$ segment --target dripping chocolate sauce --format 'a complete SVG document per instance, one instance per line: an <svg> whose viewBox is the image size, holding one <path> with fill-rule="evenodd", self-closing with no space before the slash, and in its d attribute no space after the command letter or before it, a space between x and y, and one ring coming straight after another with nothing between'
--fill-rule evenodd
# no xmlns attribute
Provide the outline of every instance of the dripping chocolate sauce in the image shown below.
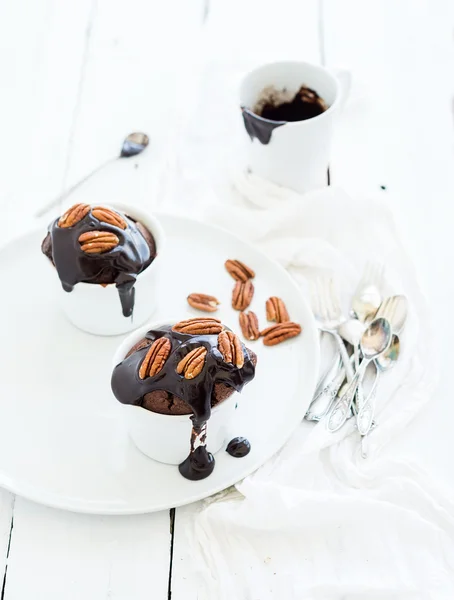
<svg viewBox="0 0 454 600"><path fill-rule="evenodd" d="M251 139L257 138L262 144L266 145L270 142L274 129L282 126L289 122L294 122L303 121L317 116L323 113L328 107L320 96L313 90L303 85L300 89L290 101L278 102L276 99L276 90L274 90L273 99L265 102L251 110L245 106L241 107L245 128Z"/></svg>
<svg viewBox="0 0 454 600"><path fill-rule="evenodd" d="M171 341L171 352L163 368L157 375L141 380L139 376L140 366L148 350L149 346L140 349L127 357L114 368L111 383L113 392L117 399L124 404L142 405L144 395L157 390L163 390L186 401L193 411L192 420L193 426L191 435L189 455L185 461L179 465L179 471L186 479L199 480L208 477L214 469L215 459L207 449L206 441L207 423L211 414L211 400L215 383L223 382L239 393L244 386L254 378L255 370L247 349L243 344L244 364L241 368L225 362L218 348L218 335L191 335L173 331L171 325L167 325L148 331L145 337L152 343L163 336ZM186 379L177 373L177 366L183 357L195 348L201 346L207 349L205 364L201 373L192 380Z"/></svg>
<svg viewBox="0 0 454 600"><path fill-rule="evenodd" d="M57 270L63 289L67 292L71 292L77 283L110 284L115 284L117 288L123 315L130 318L133 314L135 294L134 286L138 274L148 267L156 256L156 248L151 233L149 244L140 230L145 228L130 217L122 214L128 226L125 230L110 224L100 221L89 212L81 221L69 228L63 228L58 226L59 217L52 222L49 228L51 243L50 251L45 250L46 239L43 244L43 250L53 262ZM114 233L120 240L118 245L107 253L95 254L87 254L82 251L78 240L81 234L92 230L108 231Z"/></svg>
<svg viewBox="0 0 454 600"><path fill-rule="evenodd" d="M187 458L179 466L179 472L186 478L190 480L199 480L208 477L214 469L215 463L214 456L206 449L206 437L207 421L200 427L195 424L192 416L191 418L194 424L191 435L190 452ZM198 440L200 445L196 445Z"/></svg>
<svg viewBox="0 0 454 600"><path fill-rule="evenodd" d="M242 107L242 114L245 128L251 139L257 138L262 144L266 145L270 142L273 130L287 123L284 121L279 122L277 121L270 121L265 119L259 115L257 115L251 110L245 107Z"/></svg>
<svg viewBox="0 0 454 600"><path fill-rule="evenodd" d="M251 445L248 439L241 437L234 437L228 444L225 451L233 457L240 458L245 456L249 453L251 449Z"/></svg>

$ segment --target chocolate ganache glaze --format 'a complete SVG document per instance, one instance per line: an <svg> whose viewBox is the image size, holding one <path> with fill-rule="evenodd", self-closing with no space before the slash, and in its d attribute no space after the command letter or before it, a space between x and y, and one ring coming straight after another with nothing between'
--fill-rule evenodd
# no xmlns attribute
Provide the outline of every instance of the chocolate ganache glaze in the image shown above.
<svg viewBox="0 0 454 600"><path fill-rule="evenodd" d="M121 303L123 315L128 318L133 314L135 289L134 285L138 274L148 267L156 256L156 246L152 235L143 225L126 215L101 207L91 208L87 205L75 205L60 218L55 219L49 226L49 232L42 245L42 251L53 263L56 268L64 290L70 293L77 283L108 284L116 284ZM108 233L114 241L108 240L107 247L87 251L82 248L81 236L88 236L94 232L99 237L94 239L94 245L101 234ZM79 211L78 216L85 215L72 225L63 224L65 217L72 212ZM113 222L104 221L104 217Z"/></svg>
<svg viewBox="0 0 454 600"><path fill-rule="evenodd" d="M230 334L235 338L242 353L240 368L231 362L226 361L232 357L222 355L219 344L219 333L225 329L216 318L204 320L218 324L219 330L212 333L183 333L174 329L179 325L166 325L147 332L145 337L152 343L163 337L171 342L165 354L165 361L156 374L142 379L139 372L150 349L150 345L139 349L125 358L114 369L111 382L113 393L119 401L125 404L142 405L145 394L157 390L163 390L184 400L191 408L193 412L191 418L193 425L190 443L190 451L186 460L179 465L179 471L186 478L192 480L204 479L214 470L215 460L212 454L207 450L206 443L207 422L211 413L211 401L215 383L223 382L238 392L255 377L255 368L248 350L234 334ZM200 347L205 349L203 366L198 374L190 379L178 370L182 360L190 353ZM200 321L200 319L193 319L185 323L193 321Z"/></svg>

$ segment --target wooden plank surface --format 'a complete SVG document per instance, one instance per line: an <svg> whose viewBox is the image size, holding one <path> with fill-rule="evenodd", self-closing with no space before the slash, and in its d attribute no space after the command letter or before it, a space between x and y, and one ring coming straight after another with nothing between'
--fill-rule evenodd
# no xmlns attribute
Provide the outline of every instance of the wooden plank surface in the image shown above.
<svg viewBox="0 0 454 600"><path fill-rule="evenodd" d="M145 131L150 137L151 164L155 156L158 161L174 128L178 114L190 100L191 91L196 82L191 69L197 49L203 14L203 0L188 2L180 0L158 1L132 0L126 5L121 0L98 0L91 31L88 59L82 84L68 177L69 183L77 180L105 160L119 153L122 141L127 134L134 131ZM153 167L143 180L141 188L145 196L153 171ZM134 170L133 162L126 161L120 168ZM111 170L113 174L119 168L117 163ZM141 178L140 168L136 178Z"/></svg>
<svg viewBox="0 0 454 600"><path fill-rule="evenodd" d="M0 179L0 192L11 227L16 227L21 211L31 211L60 193L62 189L108 158L118 153L123 136L134 130L143 130L150 134L154 154L162 153L171 124L179 85L189 73L186 62L191 60L191 44L195 50L203 15L203 2L133 0L126 5L118 0L84 0L64 6L56 0L3 2L0 8L0 39L5 52L0 53L0 71L6 75L6 93L3 97L2 126L8 144L1 144L1 164L9 166ZM171 536L169 511L144 516L120 518L78 515L45 508L17 498L13 518L13 496L0 490L0 574L8 561L3 597L7 600L33 598L45 600L114 598L127 600L168 599ZM131 163L125 165L135 176L131 187L124 190L129 202L139 189L139 203L143 203L150 185L149 174ZM12 161L11 154L20 158Z"/></svg>
<svg viewBox="0 0 454 600"><path fill-rule="evenodd" d="M170 541L169 512L130 517L103 517L71 513L48 508L17 498L14 516L14 527L10 550L4 598L8 600L22 600L29 598L40 600L98 600L102 599L129 600L167 599Z"/></svg>
<svg viewBox="0 0 454 600"><path fill-rule="evenodd" d="M19 0L0 3L0 71L2 75L2 109L0 120L3 139L0 149L1 172L0 189L3 209L8 217L29 211L60 191L67 165L73 119L77 102L79 83L90 33L89 24L93 11L95 0L80 0L69 7L57 0Z"/></svg>
<svg viewBox="0 0 454 600"><path fill-rule="evenodd" d="M15 496L4 490L0 490L0 571L2 579L2 597L3 595L3 591L6 585L7 569L9 560L10 544L12 537L14 522L13 518L15 502Z"/></svg>

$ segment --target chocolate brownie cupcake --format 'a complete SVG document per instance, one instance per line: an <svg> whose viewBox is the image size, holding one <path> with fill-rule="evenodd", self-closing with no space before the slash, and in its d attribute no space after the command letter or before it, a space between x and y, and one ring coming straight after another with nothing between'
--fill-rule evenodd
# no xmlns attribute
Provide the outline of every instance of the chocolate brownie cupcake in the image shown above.
<svg viewBox="0 0 454 600"><path fill-rule="evenodd" d="M235 391L239 391L254 378L257 356L243 344L238 336L224 327L218 319L203 317L179 322L173 325L165 325L148 331L127 353L125 357L114 369L111 382L113 393L122 404L131 404L162 415L191 415L193 426L190 456L180 466L180 472L189 479L200 479L210 474L214 466L214 457L206 450L206 431L212 408L226 401Z"/></svg>
<svg viewBox="0 0 454 600"><path fill-rule="evenodd" d="M118 290L124 317L132 316L134 305L134 284L138 275L146 269L156 257L156 245L152 234L144 225L125 214L105 206L92 206L85 204L76 204L51 223L47 234L42 243L42 251L56 268L64 290L70 293L78 282L103 285L115 284Z"/></svg>

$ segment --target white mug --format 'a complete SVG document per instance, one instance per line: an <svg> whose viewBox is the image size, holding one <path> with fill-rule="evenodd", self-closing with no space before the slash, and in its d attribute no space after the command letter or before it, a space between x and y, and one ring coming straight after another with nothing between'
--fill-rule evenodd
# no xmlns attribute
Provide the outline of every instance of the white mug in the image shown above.
<svg viewBox="0 0 454 600"><path fill-rule="evenodd" d="M255 174L276 184L290 188L298 192L305 192L327 185L327 171L329 164L333 125L348 95L351 83L350 72L339 70L332 72L321 66L299 61L287 61L265 64L251 71L243 78L240 88L240 104L244 114L245 108L250 123L260 128L267 128L271 135L262 136L262 142L246 128L245 118L245 131L249 137L248 168ZM327 110L315 117L302 121L280 123L263 118L253 113L253 109L264 89L270 86L278 90L285 90L294 95L303 85L315 91L325 102L328 106Z"/></svg>

